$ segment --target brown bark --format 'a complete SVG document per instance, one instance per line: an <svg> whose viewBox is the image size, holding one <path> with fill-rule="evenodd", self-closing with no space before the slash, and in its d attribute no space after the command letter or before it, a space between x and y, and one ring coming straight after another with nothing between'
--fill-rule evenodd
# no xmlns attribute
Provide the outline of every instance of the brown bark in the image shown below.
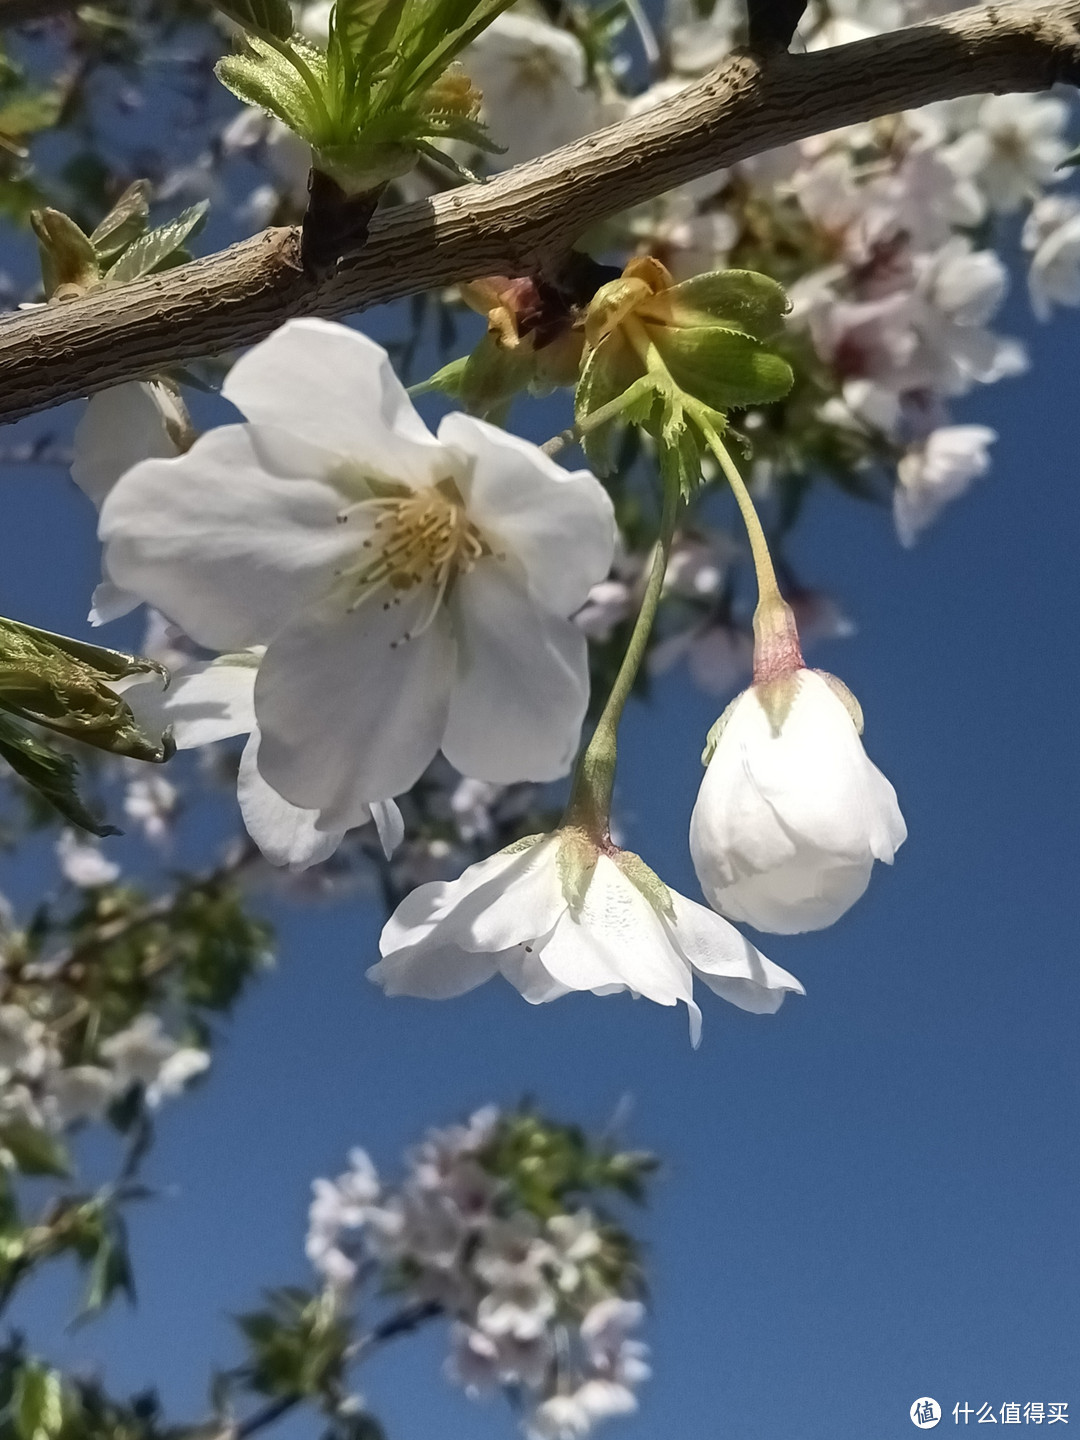
<svg viewBox="0 0 1080 1440"><path fill-rule="evenodd" d="M886 35L807 55L739 56L658 108L607 128L491 180L376 214L366 248L325 279L304 273L297 229L274 229L192 264L134 284L11 317L0 323L0 418L9 420L176 363L256 342L289 317L304 314L338 316L421 291L488 274L527 274L559 258L592 224L741 158L832 128L966 94L1041 89L1080 81L1080 0L1015 0L968 10Z"/></svg>

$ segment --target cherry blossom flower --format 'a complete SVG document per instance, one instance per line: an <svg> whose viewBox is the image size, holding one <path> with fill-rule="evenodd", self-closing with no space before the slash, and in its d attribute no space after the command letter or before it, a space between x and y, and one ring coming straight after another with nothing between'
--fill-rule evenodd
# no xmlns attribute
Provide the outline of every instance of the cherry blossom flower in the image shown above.
<svg viewBox="0 0 1080 1440"><path fill-rule="evenodd" d="M861 744L857 702L831 677L801 667L749 688L730 705L709 737L712 751L691 820L690 845L697 876L710 903L723 914L773 933L792 933L828 927L866 891L875 858L889 863L907 834L892 785L868 759Z"/></svg>
<svg viewBox="0 0 1080 1440"><path fill-rule="evenodd" d="M910 547L946 505L963 494L973 480L985 474L990 466L988 448L997 438L995 431L983 425L959 425L936 428L922 443L909 449L899 462L893 500L894 521L901 543Z"/></svg>
<svg viewBox="0 0 1080 1440"><path fill-rule="evenodd" d="M949 148L947 160L957 173L975 179L993 210L1006 214L1014 213L1041 193L1044 187L1058 178L1055 172L1069 150L1063 135L1070 109L1065 99L1016 93L990 96L983 100L973 122Z"/></svg>
<svg viewBox="0 0 1080 1440"><path fill-rule="evenodd" d="M342 831L366 821L369 803L410 789L440 748L462 773L498 782L553 779L567 772L575 752L589 692L585 637L568 619L610 567L615 536L611 502L593 475L565 472L533 445L463 414L446 416L435 439L422 423L379 346L344 326L316 320L291 321L236 363L223 388L249 422L211 430L179 459L145 461L126 474L104 502L101 525L109 574L168 614L197 642L228 653L266 644L255 687L259 774L292 805L322 812L322 826Z"/></svg>
<svg viewBox="0 0 1080 1440"><path fill-rule="evenodd" d="M506 150L491 161L499 168L508 168L579 138L605 122L600 98L587 87L586 58L580 41L567 31L523 13L499 14L463 54L462 63L484 97L482 112L494 142Z"/></svg>
<svg viewBox="0 0 1080 1440"><path fill-rule="evenodd" d="M1040 200L1032 209L1023 231L1024 248L1033 252L1028 279L1028 287L1033 310L1039 320L1049 320L1055 305L1074 307L1080 305L1080 203L1073 197L1050 196Z"/></svg>
<svg viewBox="0 0 1080 1440"><path fill-rule="evenodd" d="M694 976L736 1006L757 1013L774 1013L788 991L803 993L798 981L764 957L730 925L704 907L668 889L635 855L610 847L602 852L578 830L564 830L518 843L468 868L458 880L423 885L403 901L382 931L382 960L367 973L390 994L451 999L502 973L531 1004L543 1003L572 991L589 990L604 995L625 989L664 1005L687 1004L694 1044L700 1035L700 1013L692 995Z"/></svg>
<svg viewBox="0 0 1080 1440"><path fill-rule="evenodd" d="M56 845L56 853L61 872L70 883L80 888L91 889L111 884L120 874L120 867L103 854L98 844L66 827L61 833Z"/></svg>
<svg viewBox="0 0 1080 1440"><path fill-rule="evenodd" d="M110 1037L99 1046L102 1056L109 1062L120 1091L135 1083L144 1087L147 1106L155 1109L163 1099L180 1093L189 1081L205 1071L210 1063L210 1056L201 1049L181 1045L164 1033L160 1017L149 1012L137 1017L128 1028Z"/></svg>
<svg viewBox="0 0 1080 1440"><path fill-rule="evenodd" d="M327 821L319 811L295 806L279 795L262 776L258 764L260 736L255 716L255 690L261 650L251 650L206 661L187 661L174 669L168 688L163 689L158 676L140 676L123 683L124 698L143 724L171 729L178 750L192 749L241 735L249 737L241 756L237 779L237 797L246 828L270 863L302 870L328 859L343 841L346 829ZM403 837L403 822L397 806L390 800L371 804L363 821L374 820L386 855L390 856Z"/></svg>

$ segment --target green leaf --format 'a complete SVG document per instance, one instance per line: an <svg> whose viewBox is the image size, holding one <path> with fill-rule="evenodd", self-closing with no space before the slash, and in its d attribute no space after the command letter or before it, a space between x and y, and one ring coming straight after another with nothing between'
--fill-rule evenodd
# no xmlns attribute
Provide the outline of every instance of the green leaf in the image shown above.
<svg viewBox="0 0 1080 1440"><path fill-rule="evenodd" d="M294 67L278 50L254 37L248 39L248 53L225 56L216 65L215 72L221 83L244 102L265 110L310 143L316 134L317 117L314 112L312 94ZM306 62L310 58L305 49L302 53Z"/></svg>
<svg viewBox="0 0 1080 1440"><path fill-rule="evenodd" d="M41 630L0 616L0 709L104 750L155 763L165 762L174 751L170 741L161 736L148 737L138 726L128 705L109 683L136 674L158 672L164 676L163 668L151 661Z"/></svg>
<svg viewBox="0 0 1080 1440"><path fill-rule="evenodd" d="M24 1175L64 1177L70 1175L70 1163L65 1147L57 1138L31 1125L28 1121L20 1119L7 1122L0 1126L0 1146L10 1152L19 1171Z"/></svg>
<svg viewBox="0 0 1080 1440"><path fill-rule="evenodd" d="M131 1304L135 1302L134 1278L126 1241L126 1233L116 1217L111 1228L103 1234L91 1261L80 1320L90 1318L104 1309L118 1292L123 1293Z"/></svg>
<svg viewBox="0 0 1080 1440"><path fill-rule="evenodd" d="M292 35L294 28L292 10L288 0L213 0L216 8L250 34L260 37L288 41Z"/></svg>
<svg viewBox="0 0 1080 1440"><path fill-rule="evenodd" d="M379 57L391 49L398 28L407 14L407 7L398 0L337 0L332 14L331 27L345 57L361 63L356 68L371 69Z"/></svg>
<svg viewBox="0 0 1080 1440"><path fill-rule="evenodd" d="M23 1364L16 1378L11 1408L15 1431L20 1440L55 1440L63 1425L63 1389L60 1374L33 1361L28 1361Z"/></svg>
<svg viewBox="0 0 1080 1440"><path fill-rule="evenodd" d="M790 305L783 288L770 278L757 272L744 270L728 270L698 275L671 288L664 297L670 302L674 324L686 327L718 327L737 330L759 341L767 341L779 334Z"/></svg>
<svg viewBox="0 0 1080 1440"><path fill-rule="evenodd" d="M105 260L114 256L145 233L149 208L149 181L140 178L126 189L89 237L99 260Z"/></svg>
<svg viewBox="0 0 1080 1440"><path fill-rule="evenodd" d="M81 801L75 788L77 765L72 757L55 751L9 717L0 715L0 755L24 781L71 823L100 837L120 833L113 827L99 822Z"/></svg>
<svg viewBox="0 0 1080 1440"><path fill-rule="evenodd" d="M411 7L418 19L407 32L399 31L400 41L398 59L389 89L395 100L400 101L404 95L417 93L432 83L463 50L510 4L512 0L428 0Z"/></svg>
<svg viewBox="0 0 1080 1440"><path fill-rule="evenodd" d="M18 139L52 127L59 119L63 106L62 96L57 91L43 91L35 93L25 93L11 98L0 106L0 134L13 139Z"/></svg>
<svg viewBox="0 0 1080 1440"><path fill-rule="evenodd" d="M105 280L109 285L129 283L162 267L204 224L209 205L209 201L202 201L185 211L173 221L139 237L123 251L119 258L106 273Z"/></svg>
<svg viewBox="0 0 1080 1440"><path fill-rule="evenodd" d="M791 368L780 356L764 349L751 337L721 328L694 328L665 330L661 335L655 326L649 331L676 386L716 410L723 411L774 402L787 394L795 380Z"/></svg>

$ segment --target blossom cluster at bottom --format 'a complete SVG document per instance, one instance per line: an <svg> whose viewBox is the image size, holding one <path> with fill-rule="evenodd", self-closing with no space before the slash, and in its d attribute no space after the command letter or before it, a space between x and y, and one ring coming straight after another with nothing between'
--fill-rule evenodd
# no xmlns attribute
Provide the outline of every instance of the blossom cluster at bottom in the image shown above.
<svg viewBox="0 0 1080 1440"><path fill-rule="evenodd" d="M364 1150L351 1151L348 1169L334 1180L315 1180L306 1251L341 1316L353 1313L363 1291L391 1293L403 1307L399 1315L444 1316L452 1322L445 1374L474 1397L503 1388L523 1410L525 1431L537 1440L583 1437L598 1420L636 1410L636 1389L649 1375L646 1346L633 1336L644 1315L636 1243L597 1200L602 1191L639 1198L653 1158L593 1145L577 1129L554 1124L531 1112L502 1113L493 1107L476 1112L467 1123L433 1131L407 1155L407 1174L398 1186L384 1183ZM403 1326L393 1319L372 1331L377 1336Z"/></svg>

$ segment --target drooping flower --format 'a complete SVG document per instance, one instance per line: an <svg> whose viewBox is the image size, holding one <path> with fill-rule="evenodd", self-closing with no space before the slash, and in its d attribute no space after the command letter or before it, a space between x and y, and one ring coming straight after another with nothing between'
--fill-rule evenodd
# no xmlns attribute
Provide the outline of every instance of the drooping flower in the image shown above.
<svg viewBox="0 0 1080 1440"><path fill-rule="evenodd" d="M670 890L637 856L608 845L602 849L581 831L569 828L521 842L468 868L458 880L425 884L404 900L382 931L381 960L368 974L390 994L440 998L459 996L501 972L530 1003L541 1003L578 990L604 994L627 990L665 1005L687 1004L695 1044L700 1031L700 1013L692 995L694 976L738 1007L758 1013L774 1013L788 991L803 993L798 981L764 957L730 925L704 907Z"/></svg>
<svg viewBox="0 0 1080 1440"><path fill-rule="evenodd" d="M985 474L990 466L988 448L997 438L995 431L981 424L937 427L921 444L911 447L897 465L897 482L893 498L894 521L901 543L910 547L946 505L963 494L973 480Z"/></svg>
<svg viewBox="0 0 1080 1440"><path fill-rule="evenodd" d="M907 834L893 787L867 757L860 741L861 715L856 701L835 678L803 667L800 662L758 681L731 703L710 735L706 772L691 819L690 846L697 875L708 900L719 912L763 931L791 934L825 927L839 918L866 890L875 858L889 863Z"/></svg>
<svg viewBox="0 0 1080 1440"><path fill-rule="evenodd" d="M268 784L258 768L260 737L255 715L254 696L261 651L251 650L206 661L189 661L174 669L169 687L163 690L158 676L139 677L124 689L124 698L142 722L171 728L177 749L191 749L241 735L249 737L241 756L237 779L238 803L248 832L271 863L303 869L329 858L343 841L346 829L325 821L320 812L291 805ZM374 821L387 856L402 839L403 823L397 805L391 800L373 803L366 818Z"/></svg>
<svg viewBox="0 0 1080 1440"><path fill-rule="evenodd" d="M445 417L437 439L424 427L379 345L343 326L316 320L291 321L236 363L223 389L249 422L209 431L182 458L143 462L123 477L103 506L101 528L109 574L162 609L198 642L223 652L267 645L254 693L261 740L256 767L274 790L295 806L323 812L323 825L344 830L365 821L369 803L410 789L440 748L462 773L498 782L553 779L567 772L576 748L589 690L585 636L567 619L609 569L615 536L611 503L594 476L564 471L531 444L462 414Z"/></svg>

